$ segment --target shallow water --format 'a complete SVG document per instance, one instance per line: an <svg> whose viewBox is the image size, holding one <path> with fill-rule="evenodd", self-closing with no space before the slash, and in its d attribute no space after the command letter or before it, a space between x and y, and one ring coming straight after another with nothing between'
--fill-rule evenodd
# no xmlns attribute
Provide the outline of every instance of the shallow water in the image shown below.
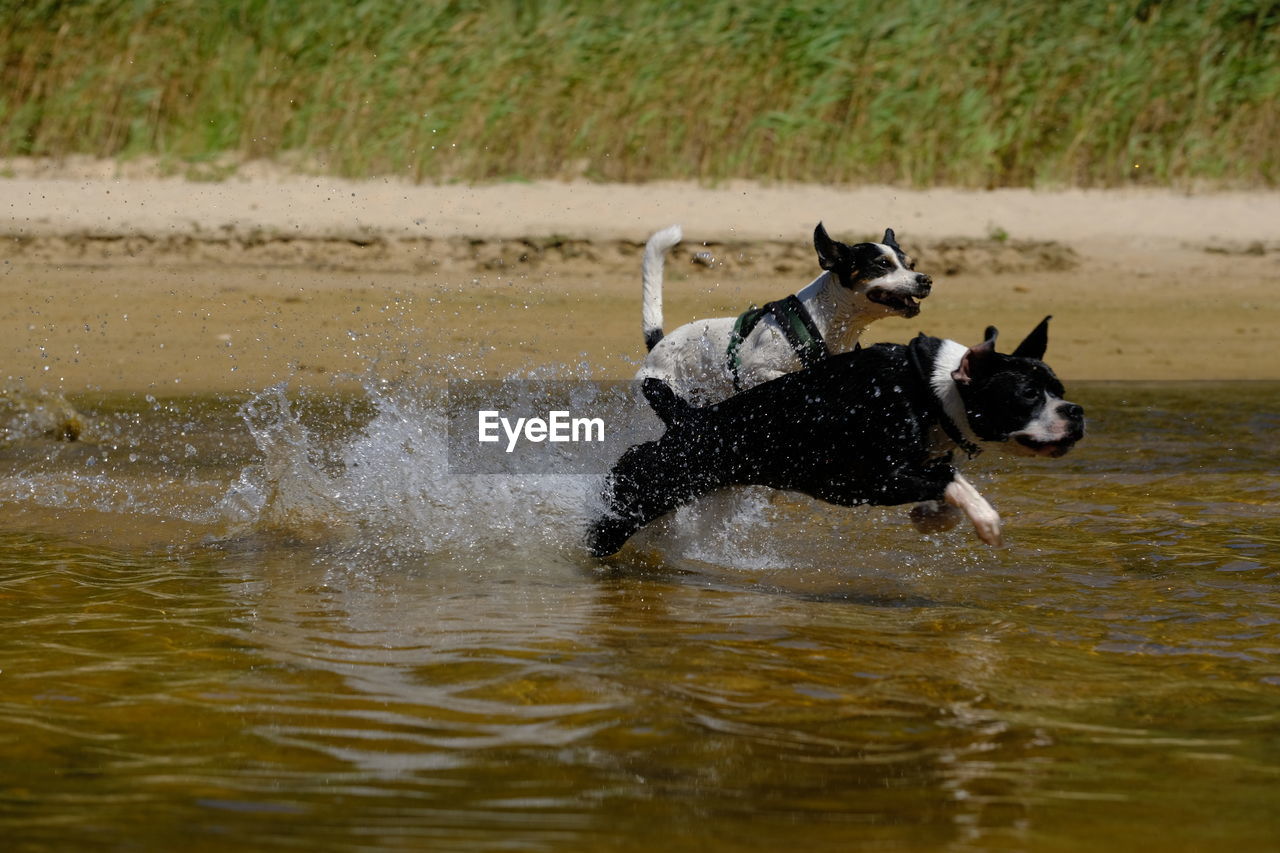
<svg viewBox="0 0 1280 853"><path fill-rule="evenodd" d="M0 454L0 833L10 850L222 848L516 850L969 849L1271 849L1280 841L1280 448L1280 384L1090 384L1070 389L1091 417L1088 438L1063 460L976 459L965 469L1006 518L1007 548L985 549L966 529L920 538L906 522L905 508L846 510L749 491L681 514L603 565L584 556L578 542L599 482L589 476L452 476L443 455L443 413L421 389L371 386L364 395L293 398L271 388L252 398L74 398L86 423L81 442L54 442L30 401L9 402Z"/></svg>

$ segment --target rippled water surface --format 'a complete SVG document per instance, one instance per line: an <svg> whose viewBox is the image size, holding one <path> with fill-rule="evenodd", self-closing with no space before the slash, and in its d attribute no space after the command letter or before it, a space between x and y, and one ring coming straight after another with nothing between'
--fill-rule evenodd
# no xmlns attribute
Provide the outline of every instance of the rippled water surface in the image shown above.
<svg viewBox="0 0 1280 853"><path fill-rule="evenodd" d="M53 441L40 400L8 401L0 460L0 829L6 849L609 850L1274 849L1280 841L1280 385L1095 385L1071 389L1090 414L1090 436L1063 460L975 460L965 469L1006 518L1007 548L983 548L967 529L921 538L906 522L905 508L846 510L749 491L681 514L604 565L585 557L578 542L600 481L584 476L453 476L445 463L440 407L411 390L371 389L365 396L292 399L276 388L249 399L77 397L83 440Z"/></svg>

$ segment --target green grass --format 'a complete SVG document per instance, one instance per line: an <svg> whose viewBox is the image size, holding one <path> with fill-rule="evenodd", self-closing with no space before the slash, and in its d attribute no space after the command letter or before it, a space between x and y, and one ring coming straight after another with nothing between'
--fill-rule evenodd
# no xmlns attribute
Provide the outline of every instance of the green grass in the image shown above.
<svg viewBox="0 0 1280 853"><path fill-rule="evenodd" d="M173 165L257 158L282 159L316 171L355 176L395 174L422 180L472 180L574 176L623 181L675 178L964 185L1276 184L1280 174L1280 3L1275 0L1076 0L1070 3L987 0L629 2L258 0L1 0L0 156L155 156Z"/></svg>

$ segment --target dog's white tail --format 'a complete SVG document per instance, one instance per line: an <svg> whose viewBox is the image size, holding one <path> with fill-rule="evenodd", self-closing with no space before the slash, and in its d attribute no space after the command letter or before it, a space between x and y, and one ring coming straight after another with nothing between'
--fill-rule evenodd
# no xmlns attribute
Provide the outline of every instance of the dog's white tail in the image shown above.
<svg viewBox="0 0 1280 853"><path fill-rule="evenodd" d="M653 234L646 243L642 263L643 291L642 324L646 347L650 351L663 337L662 291L665 254L681 241L683 236L681 226L672 225Z"/></svg>

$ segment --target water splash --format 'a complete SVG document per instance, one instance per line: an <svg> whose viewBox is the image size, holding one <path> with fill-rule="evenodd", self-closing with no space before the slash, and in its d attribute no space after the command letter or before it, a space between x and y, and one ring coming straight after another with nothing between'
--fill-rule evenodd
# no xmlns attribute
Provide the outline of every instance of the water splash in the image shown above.
<svg viewBox="0 0 1280 853"><path fill-rule="evenodd" d="M59 393L42 389L34 392L17 389L0 390L0 442L4 443L39 437L46 437L61 441L77 441L91 429L90 421Z"/></svg>
<svg viewBox="0 0 1280 853"><path fill-rule="evenodd" d="M768 534L778 513L773 493L764 487L738 487L704 496L693 504L680 509L651 533L642 533L641 542L648 541L670 556L737 569L752 570L779 568L792 564L794 558L779 547L780 543Z"/></svg>
<svg viewBox="0 0 1280 853"><path fill-rule="evenodd" d="M538 551L563 558L582 552L582 535L588 519L597 509L600 477L559 475L459 475L448 470L447 413L439 397L414 387L368 382L364 388L374 416L352 436L329 440L308 430L292 407L283 384L267 389L247 402L241 411L261 458L244 469L219 505L225 520L241 530L280 532L305 538L318 536L356 547L393 551L446 552L480 558L518 548L525 554Z"/></svg>

